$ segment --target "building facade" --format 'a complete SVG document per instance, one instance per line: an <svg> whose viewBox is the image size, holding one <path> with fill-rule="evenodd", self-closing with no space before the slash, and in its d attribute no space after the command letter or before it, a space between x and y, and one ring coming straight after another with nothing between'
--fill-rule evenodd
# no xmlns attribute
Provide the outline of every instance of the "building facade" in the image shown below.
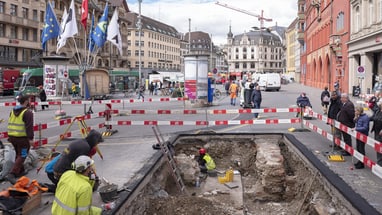
<svg viewBox="0 0 382 215"><path fill-rule="evenodd" d="M230 76L236 76L236 79L241 79L242 74L251 74L257 72L261 73L270 72L275 72L279 73L283 72L283 45L280 37L266 30L258 30L247 32L234 36L233 35L230 28L229 32L227 35L227 44L225 48L227 55L228 71L230 72Z"/></svg>
<svg viewBox="0 0 382 215"><path fill-rule="evenodd" d="M350 0L351 8L351 22L350 41L348 42L349 48L349 79L350 85L357 86L359 85L361 89L361 93L372 93L376 83L382 82L382 5L382 0L371 0L367 1L355 0ZM382 89L377 87L375 90L381 91Z"/></svg>
<svg viewBox="0 0 382 215"><path fill-rule="evenodd" d="M139 71L139 62L141 62L141 70L143 78L148 78L148 74L152 73L153 71L158 72L181 72L180 57L180 39L179 34L175 28L145 16L141 16L142 29L140 39L139 36L139 28L137 28L138 18L139 14L135 13L127 13L127 18L132 23L128 25L127 34L127 47L128 67L133 71Z"/></svg>
<svg viewBox="0 0 382 215"><path fill-rule="evenodd" d="M349 1L336 0L332 1L302 0L298 0L299 30L298 39L301 44L301 83L309 86L321 88L328 86L330 90L333 90L335 81L339 81L340 85L340 91L348 93L350 89L349 84L349 66L347 56L348 50L347 43L350 37L349 31L350 29L350 5Z"/></svg>
<svg viewBox="0 0 382 215"><path fill-rule="evenodd" d="M285 31L285 39L286 55L285 53L286 61L286 67L285 71L286 75L290 76L295 78L295 80L300 80L296 78L296 58L300 58L299 57L296 53L296 42L297 44L296 33L297 29L296 28L296 24L298 21L297 17Z"/></svg>
<svg viewBox="0 0 382 215"><path fill-rule="evenodd" d="M69 68L78 69L78 65L84 62L86 58L85 55L86 38L88 38L92 12L95 11L95 17L100 17L105 7L105 2L98 2L89 1L88 27L86 31L80 22L81 6L82 1L75 1L75 10L78 29L78 34L74 36L74 39L68 39L66 45L57 52L57 39L52 39L48 41L46 50L42 50L41 41L41 35L45 22L45 17L46 1L36 0L12 1L11 0L0 1L0 67L13 68L19 69L26 68L35 68L44 66L40 57L58 55L70 57ZM126 11L123 7L119 7L119 20L124 54L120 55L117 48L109 43L105 43L105 46L98 50L97 55L90 55L91 62L90 66L108 68L125 69L127 65L127 28L129 21L127 20ZM61 21L64 9L69 9L70 1L56 0L51 2L57 18L60 23ZM109 12L110 18L113 13L115 7L110 7Z"/></svg>

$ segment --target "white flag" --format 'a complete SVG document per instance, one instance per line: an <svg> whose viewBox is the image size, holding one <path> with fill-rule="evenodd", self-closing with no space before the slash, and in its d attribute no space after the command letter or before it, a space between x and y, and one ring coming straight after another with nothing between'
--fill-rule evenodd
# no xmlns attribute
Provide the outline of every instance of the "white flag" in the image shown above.
<svg viewBox="0 0 382 215"><path fill-rule="evenodd" d="M62 28L62 32L60 36L60 40L66 41L68 38L72 37L78 33L77 23L76 18L75 9L74 0L72 0L67 17L66 18L64 23L64 27ZM65 43L58 41L58 44L65 44ZM62 47L60 47L57 46L57 51Z"/></svg>
<svg viewBox="0 0 382 215"><path fill-rule="evenodd" d="M120 53L121 56L122 54L122 38L119 30L118 17L118 9L116 9L115 8L114 13L108 26L107 36L107 40L109 41L117 47Z"/></svg>
<svg viewBox="0 0 382 215"><path fill-rule="evenodd" d="M65 46L66 42L66 39L64 40L61 39L62 29L64 28L66 19L67 19L68 14L66 8L65 6L63 14L61 19L60 30L61 31L60 34L57 39L57 53L58 51L61 47Z"/></svg>

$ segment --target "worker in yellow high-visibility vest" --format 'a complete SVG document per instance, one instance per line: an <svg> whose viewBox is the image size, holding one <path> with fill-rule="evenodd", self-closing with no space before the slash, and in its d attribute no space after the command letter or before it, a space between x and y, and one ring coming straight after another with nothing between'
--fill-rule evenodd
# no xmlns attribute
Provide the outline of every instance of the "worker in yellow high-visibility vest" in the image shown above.
<svg viewBox="0 0 382 215"><path fill-rule="evenodd" d="M20 104L15 106L12 110L9 117L8 122L8 141L12 144L14 148L16 153L16 157L15 162L9 174L5 177L10 183L14 184L18 178L26 174L23 163L28 155L31 145L33 145L34 133L33 127L34 123L33 118L33 112L29 108L30 103L29 96L23 95L25 96L19 96L18 100Z"/></svg>

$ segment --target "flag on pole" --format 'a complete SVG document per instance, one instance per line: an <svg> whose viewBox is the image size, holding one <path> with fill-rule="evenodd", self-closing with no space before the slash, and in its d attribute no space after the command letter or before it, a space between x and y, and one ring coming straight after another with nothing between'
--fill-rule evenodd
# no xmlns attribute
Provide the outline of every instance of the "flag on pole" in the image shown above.
<svg viewBox="0 0 382 215"><path fill-rule="evenodd" d="M85 31L87 29L87 25L88 13L88 0L83 0L81 10L81 22L84 27Z"/></svg>
<svg viewBox="0 0 382 215"><path fill-rule="evenodd" d="M95 44L94 40L93 40L91 35L93 34L94 28L94 12L93 10L91 24L90 31L89 29L90 35L88 41L88 49L90 52L94 52L94 48Z"/></svg>
<svg viewBox="0 0 382 215"><path fill-rule="evenodd" d="M107 29L108 19L108 5L107 3L102 16L98 21L98 23L93 32L91 36L96 45L100 48L103 47L104 44L106 40Z"/></svg>
<svg viewBox="0 0 382 215"><path fill-rule="evenodd" d="M60 27L61 27L60 29L62 30L64 28L66 19L67 19L68 13L66 9L66 8L65 6L64 11L61 19L61 23ZM61 37L61 35L59 35L57 39L57 49L61 48L61 47L65 46L66 42L66 40L62 40Z"/></svg>
<svg viewBox="0 0 382 215"><path fill-rule="evenodd" d="M76 18L75 11L74 0L72 0L68 13L68 15L64 22L64 27L62 28L62 32L60 36L60 41L58 41L57 46L57 53L62 46L59 47L58 45L60 44L64 44L66 43L62 41L66 41L68 38L72 37L78 33L77 23Z"/></svg>
<svg viewBox="0 0 382 215"><path fill-rule="evenodd" d="M53 9L50 3L51 2L48 2L46 10L45 19L45 23L42 34L42 39L41 37L42 43L42 47L45 51L46 43L47 41L51 39L56 38L60 33L60 26L57 19Z"/></svg>
<svg viewBox="0 0 382 215"><path fill-rule="evenodd" d="M109 41L117 47L120 53L121 56L122 54L122 39L121 34L119 29L118 16L118 9L115 9L112 17L110 22L108 26L107 36L107 40Z"/></svg>

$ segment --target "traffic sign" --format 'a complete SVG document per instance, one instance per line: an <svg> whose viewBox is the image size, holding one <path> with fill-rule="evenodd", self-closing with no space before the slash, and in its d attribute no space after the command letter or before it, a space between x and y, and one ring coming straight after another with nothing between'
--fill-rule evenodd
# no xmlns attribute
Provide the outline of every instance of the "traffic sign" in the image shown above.
<svg viewBox="0 0 382 215"><path fill-rule="evenodd" d="M365 77L366 70L365 70L364 66L358 66L357 71L357 77Z"/></svg>

